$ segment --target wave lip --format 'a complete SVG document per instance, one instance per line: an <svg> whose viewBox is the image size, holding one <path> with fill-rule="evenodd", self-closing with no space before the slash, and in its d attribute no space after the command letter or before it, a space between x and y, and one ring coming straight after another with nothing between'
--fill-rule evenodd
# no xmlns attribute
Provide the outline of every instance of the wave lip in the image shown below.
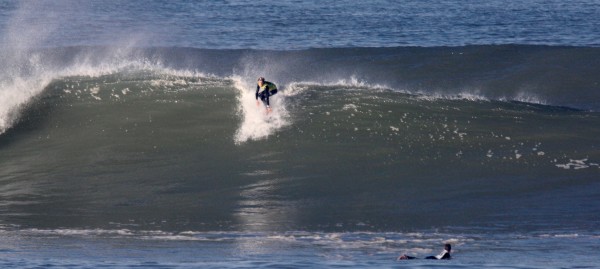
<svg viewBox="0 0 600 269"><path fill-rule="evenodd" d="M126 69L149 70L170 73L175 72L185 76L204 74L213 74L217 77L232 79L240 92L239 101L241 106L238 112L243 122L234 139L237 143L264 138L289 125L291 120L289 113L285 108L290 98L301 93L306 86L329 86L375 90L390 89L398 92L417 95L424 99L450 99L514 101L595 111L600 110L597 79L600 67L595 59L600 59L600 48L586 47L563 47L506 45L451 47L339 48L301 50L295 51L227 50L211 50L187 48L71 47L31 50L25 48L4 51L4 55L15 51L15 56L2 55L8 69L0 77L0 133L4 132L18 121L20 112L27 103L40 94L49 82L67 76L97 76ZM270 78L280 85L287 85L286 92L273 97L274 113L266 120L250 101L255 87L247 82L253 82L255 72ZM259 70L252 67L257 59L260 65L269 66Z"/></svg>

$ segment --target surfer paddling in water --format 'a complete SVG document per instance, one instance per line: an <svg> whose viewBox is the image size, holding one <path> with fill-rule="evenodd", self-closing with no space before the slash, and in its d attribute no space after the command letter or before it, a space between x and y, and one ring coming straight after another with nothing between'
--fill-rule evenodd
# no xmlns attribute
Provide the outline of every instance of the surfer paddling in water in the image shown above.
<svg viewBox="0 0 600 269"><path fill-rule="evenodd" d="M451 259L450 253L451 251L451 246L450 244L446 244L444 245L444 249L439 255L433 256L429 256L424 259L433 259L442 260ZM405 260L416 259L416 257L414 257L406 255L399 256L397 260Z"/></svg>
<svg viewBox="0 0 600 269"><path fill-rule="evenodd" d="M259 77L257 81L256 94L257 106L260 105L259 100L258 102L259 97L260 99L266 107L268 114L272 111L269 101L269 97L277 93L277 87L274 83L267 81L265 81L264 77Z"/></svg>

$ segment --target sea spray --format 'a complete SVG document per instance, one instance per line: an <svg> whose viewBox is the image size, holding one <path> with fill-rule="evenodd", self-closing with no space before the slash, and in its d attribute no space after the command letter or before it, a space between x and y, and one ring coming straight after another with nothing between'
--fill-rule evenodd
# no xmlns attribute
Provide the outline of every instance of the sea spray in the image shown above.
<svg viewBox="0 0 600 269"><path fill-rule="evenodd" d="M73 8L73 4L66 1L46 2L20 1L15 4L15 9L2 30L3 34L0 38L0 59L2 63L2 72L0 72L0 134L4 133L18 121L22 112L33 99L40 95L47 85L52 81L64 76L81 75L81 67L86 66L85 62L90 59L92 55L77 55L79 61L74 62L75 66L67 66L55 65L53 53L46 48L46 42L53 37L55 33L62 26L68 23L69 18L58 15L57 11L62 11ZM112 59L128 54L132 46L130 42L130 46L124 46L117 49L111 49ZM98 70L101 65L96 64L92 69ZM85 5L78 4L77 9L82 9ZM102 61L106 64L106 56Z"/></svg>
<svg viewBox="0 0 600 269"><path fill-rule="evenodd" d="M2 62L2 71L0 74L0 134L4 133L14 122L18 120L19 112L27 102L34 96L38 94L49 81L48 77L41 75L43 68L39 54L31 52L31 48L39 46L46 36L52 32L53 25L42 24L30 25L28 22L35 20L36 16L32 14L34 2L21 2L11 18L4 27L4 33L1 37L2 45L0 48L0 59Z"/></svg>
<svg viewBox="0 0 600 269"><path fill-rule="evenodd" d="M31 78L15 77L13 78L5 78L0 81L0 134L4 133L9 128L17 121L18 121L20 112L31 98L37 95L50 80L49 77L37 77Z"/></svg>
<svg viewBox="0 0 600 269"><path fill-rule="evenodd" d="M45 62L48 59L42 59L34 53L30 53L28 57L23 56L19 62L13 63L17 67L16 70L9 70L0 77L0 135L8 129L12 127L19 119L22 111L31 101L42 93L47 85L54 80L60 79L65 77L78 76L97 77L126 70L152 70L163 69L159 65L151 64L145 61L136 61L122 60L116 61L108 60L98 63L90 63L85 56L81 56L82 62L76 61L65 67L58 67L48 66ZM24 69L17 66L24 66L28 70L26 74L17 73Z"/></svg>

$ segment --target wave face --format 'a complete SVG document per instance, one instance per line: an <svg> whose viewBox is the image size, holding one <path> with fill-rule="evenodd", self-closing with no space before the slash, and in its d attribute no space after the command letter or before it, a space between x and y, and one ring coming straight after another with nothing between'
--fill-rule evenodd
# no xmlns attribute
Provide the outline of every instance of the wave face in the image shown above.
<svg viewBox="0 0 600 269"><path fill-rule="evenodd" d="M403 231L453 226L477 229L541 230L594 230L598 189L600 120L597 84L600 48L514 46L477 46L452 48L316 49L297 51L211 50L160 48L120 50L114 48L76 47L29 51L28 71L10 79L3 77L0 148L0 166L2 222L37 229L127 229L178 231L248 230L252 231L349 230ZM254 80L260 75L278 84L283 89L272 98L274 111L269 115L254 100Z"/></svg>

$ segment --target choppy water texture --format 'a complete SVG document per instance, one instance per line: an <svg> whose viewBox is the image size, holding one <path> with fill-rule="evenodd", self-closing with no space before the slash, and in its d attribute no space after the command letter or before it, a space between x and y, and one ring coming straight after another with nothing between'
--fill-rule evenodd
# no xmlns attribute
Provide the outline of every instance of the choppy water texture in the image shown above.
<svg viewBox="0 0 600 269"><path fill-rule="evenodd" d="M4 3L2 12L4 29L17 31L21 38L25 32L28 39L50 46L133 44L141 46L176 46L210 48L298 49L320 47L383 47L406 46L457 46L479 44L519 44L599 46L597 35L600 29L600 3L592 0L561 1L557 0L507 1L492 0L484 1L392 1L388 0L362 1L343 0L332 3L320 1L250 1L242 0L220 1L187 1L169 2L136 0L107 3L93 3L78 1L54 1L45 3L8 1Z"/></svg>
<svg viewBox="0 0 600 269"><path fill-rule="evenodd" d="M3 70L0 82L0 267L156 267L160 268L287 267L374 267L593 268L597 263L600 155L600 120L598 24L598 4L589 0L565 4L553 1L518 3L489 1L481 3L379 2L360 3L258 2L231 1L202 3L169 3L125 1L120 5L62 1L54 2L4 2L0 11ZM272 99L273 112L269 114L254 100L255 80L260 75L278 84L280 91ZM401 253L422 257L438 253L444 243L453 243L453 261L394 261Z"/></svg>

